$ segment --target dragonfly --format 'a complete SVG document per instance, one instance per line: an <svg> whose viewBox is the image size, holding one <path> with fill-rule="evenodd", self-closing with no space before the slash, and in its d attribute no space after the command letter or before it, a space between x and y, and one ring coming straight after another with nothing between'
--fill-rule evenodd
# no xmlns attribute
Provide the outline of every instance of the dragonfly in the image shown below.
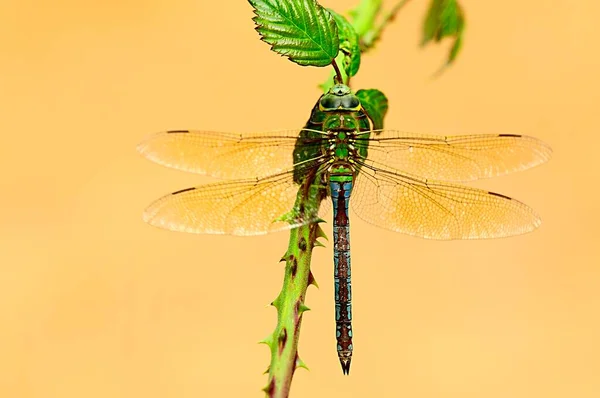
<svg viewBox="0 0 600 398"><path fill-rule="evenodd" d="M336 84L317 101L304 128L286 131L255 133L242 133L182 130L167 131L152 135L136 148L145 157L159 164L184 171L221 178L226 180L176 191L156 200L144 211L143 219L150 224L167 230L206 234L257 235L294 228L323 220L332 204L335 308L337 351L343 373L349 374L353 348L349 207L361 220L386 229L423 238L444 240L506 237L530 232L541 224L540 216L524 203L502 194L457 184L527 169L546 162L551 156L551 147L536 138L515 134L483 134L444 136L412 133L386 129L374 129L374 123L357 95L346 85ZM282 216L298 206L298 194L308 186L315 187L322 205L309 209L300 209L293 218Z"/></svg>

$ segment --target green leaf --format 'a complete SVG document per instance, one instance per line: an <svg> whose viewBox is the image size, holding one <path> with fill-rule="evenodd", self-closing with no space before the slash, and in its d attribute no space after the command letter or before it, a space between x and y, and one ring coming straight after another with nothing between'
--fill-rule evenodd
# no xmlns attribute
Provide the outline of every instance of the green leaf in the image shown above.
<svg viewBox="0 0 600 398"><path fill-rule="evenodd" d="M454 43L450 51L449 56L447 63L449 64L453 62L455 59L462 46L462 30L461 33L457 38Z"/></svg>
<svg viewBox="0 0 600 398"><path fill-rule="evenodd" d="M337 55L339 50L339 41L337 27L333 17L315 0L247 0L254 8L256 28L260 35L262 40L270 44L272 50L284 56L288 57L291 61L304 66L317 66L321 67L330 65Z"/></svg>
<svg viewBox="0 0 600 398"><path fill-rule="evenodd" d="M349 77L356 75L360 67L361 57L359 42L359 37L354 28L347 19L343 16L330 9L327 9L334 19L338 28L339 38L339 46L340 52L343 56L341 63L346 73Z"/></svg>
<svg viewBox="0 0 600 398"><path fill-rule="evenodd" d="M423 26L423 31L422 46L426 45L430 41L440 42L444 37L454 37L455 40L448 57L447 64L453 63L461 48L463 33L465 25L464 15L462 9L456 0L432 0L431 4L425 19Z"/></svg>
<svg viewBox="0 0 600 398"><path fill-rule="evenodd" d="M356 92L356 95L359 99L367 115L373 123L373 129L378 130L383 129L383 121L388 109L388 101L385 95L380 91L376 89L361 89Z"/></svg>

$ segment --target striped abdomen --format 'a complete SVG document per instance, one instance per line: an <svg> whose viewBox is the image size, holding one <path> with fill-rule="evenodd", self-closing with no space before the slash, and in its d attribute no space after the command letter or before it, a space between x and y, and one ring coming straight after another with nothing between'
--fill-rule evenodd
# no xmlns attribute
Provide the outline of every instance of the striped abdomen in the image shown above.
<svg viewBox="0 0 600 398"><path fill-rule="evenodd" d="M334 242L334 283L337 350L343 373L348 375L350 366L353 347L352 343L351 281L350 251L348 205L353 183L351 175L332 175L329 180L334 212L333 230Z"/></svg>

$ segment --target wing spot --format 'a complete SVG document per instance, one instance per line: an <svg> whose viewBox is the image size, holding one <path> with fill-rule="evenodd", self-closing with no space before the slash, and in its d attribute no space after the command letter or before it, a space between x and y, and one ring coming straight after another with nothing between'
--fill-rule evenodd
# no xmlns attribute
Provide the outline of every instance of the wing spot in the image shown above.
<svg viewBox="0 0 600 398"><path fill-rule="evenodd" d="M505 195L493 192L488 191L489 194L495 196L503 198L508 200L512 200L512 198Z"/></svg>
<svg viewBox="0 0 600 398"><path fill-rule="evenodd" d="M188 188L177 191L172 193L172 195L174 195L181 194L181 193L197 189L193 187L192 188Z"/></svg>
<svg viewBox="0 0 600 398"><path fill-rule="evenodd" d="M522 137L522 135L516 134L499 134L498 137L513 137L518 138Z"/></svg>

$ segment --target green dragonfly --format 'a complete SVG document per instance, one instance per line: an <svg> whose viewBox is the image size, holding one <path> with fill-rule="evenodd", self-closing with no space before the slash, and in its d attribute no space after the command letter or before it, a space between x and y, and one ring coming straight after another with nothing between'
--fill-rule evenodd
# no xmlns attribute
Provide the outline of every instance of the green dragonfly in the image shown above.
<svg viewBox="0 0 600 398"><path fill-rule="evenodd" d="M373 121L349 87L338 83L319 98L304 129L265 133L230 133L181 130L162 132L152 136L138 146L138 151L150 160L169 167L230 180L181 190L158 199L145 210L144 220L152 225L171 230L193 233L255 235L289 229L321 220L329 208L329 201L319 202L329 196L333 205L334 276L337 350L344 375L349 373L352 350L349 213L350 197L353 211L363 221L394 231L429 239L472 239L505 237L533 231L542 222L537 214L525 204L504 195L452 183L497 176L529 168L545 162L552 156L550 147L538 139L514 134L441 136L409 133L393 130L373 130ZM309 192L309 188L318 196L312 209L302 208L306 204L298 199L301 192Z"/></svg>

